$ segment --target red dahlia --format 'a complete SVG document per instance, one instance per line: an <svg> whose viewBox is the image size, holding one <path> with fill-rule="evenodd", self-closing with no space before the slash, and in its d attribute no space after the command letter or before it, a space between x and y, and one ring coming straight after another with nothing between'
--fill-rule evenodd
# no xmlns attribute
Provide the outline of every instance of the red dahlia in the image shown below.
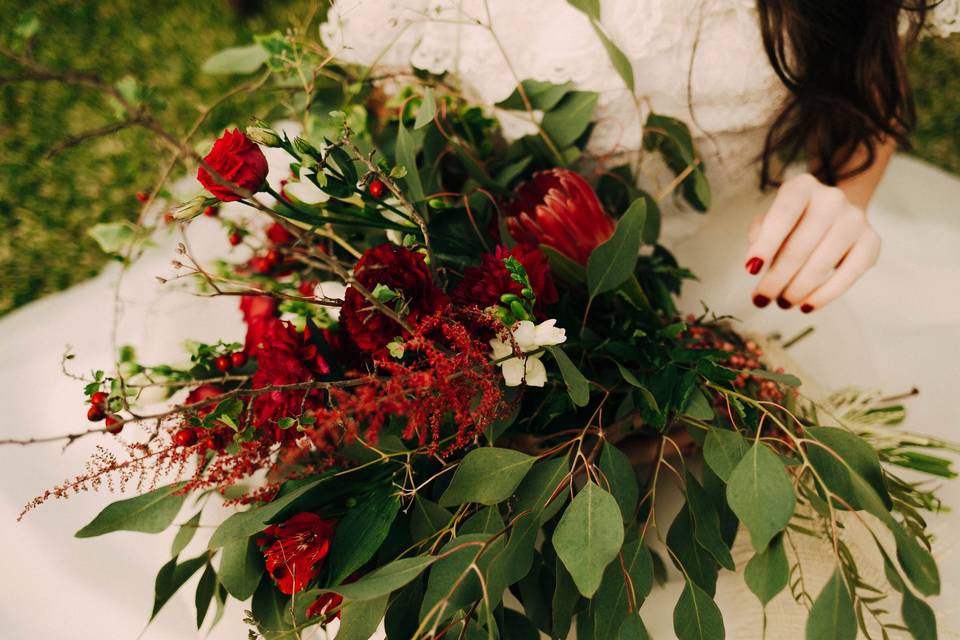
<svg viewBox="0 0 960 640"><path fill-rule="evenodd" d="M593 189L580 175L568 170L556 168L535 173L531 180L519 186L509 207L510 216L507 220L509 232L518 241L535 245L542 244L547 245L575 261L585 265L590 254L595 247L609 239L615 228L615 221L603 209Z"/></svg>
<svg viewBox="0 0 960 640"><path fill-rule="evenodd" d="M211 151L204 160L220 177L241 188L253 192L260 191L264 184L268 171L267 161L261 149L237 128L232 131L224 131L223 135L216 140ZM226 202L239 200L244 196L218 181L202 165L198 171L197 179L209 192L222 201Z"/></svg>
<svg viewBox="0 0 960 640"><path fill-rule="evenodd" d="M501 296L506 293L521 295L522 286L512 279L503 262L505 258L513 256L522 264L527 273L538 304L549 305L557 302L558 294L550 273L549 264L545 254L536 247L531 245L518 244L511 249L501 246L497 246L495 254L482 254L480 265L466 268L461 282L453 294L454 300L463 305L474 304L483 308L493 305L499 304Z"/></svg>
<svg viewBox="0 0 960 640"><path fill-rule="evenodd" d="M269 526L264 532L265 538L258 540L264 554L266 569L282 593L290 595L303 591L311 581L317 577L322 567L323 560L327 557L337 522L333 520L324 519L313 513L299 513L282 524Z"/></svg>
<svg viewBox="0 0 960 640"><path fill-rule="evenodd" d="M448 303L446 295L434 285L423 254L390 244L383 244L366 251L358 262L354 270L355 279L370 293L380 284L399 294L400 299L387 303L392 308L398 309L406 321L415 326L420 319L441 309ZM343 326L358 347L365 352L376 352L396 337L402 334L403 330L396 322L379 311L353 286L347 288L340 318Z"/></svg>

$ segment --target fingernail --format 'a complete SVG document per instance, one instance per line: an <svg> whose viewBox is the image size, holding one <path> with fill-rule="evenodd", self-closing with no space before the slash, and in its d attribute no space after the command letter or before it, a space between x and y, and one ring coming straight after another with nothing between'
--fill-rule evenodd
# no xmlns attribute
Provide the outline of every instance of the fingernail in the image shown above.
<svg viewBox="0 0 960 640"><path fill-rule="evenodd" d="M761 258L756 257L752 257L746 262L745 266L748 271L751 275L755 275L759 273L763 266L764 262Z"/></svg>
<svg viewBox="0 0 960 640"><path fill-rule="evenodd" d="M806 314L811 313L814 309L813 305L807 304L803 304L800 309L802 313Z"/></svg>
<svg viewBox="0 0 960 640"><path fill-rule="evenodd" d="M778 306L782 309L789 309L793 306L789 301L782 296L778 296L776 300Z"/></svg>
<svg viewBox="0 0 960 640"><path fill-rule="evenodd" d="M754 305L760 308L764 308L769 304L770 300L769 298L760 294L758 294L753 297L753 301Z"/></svg>

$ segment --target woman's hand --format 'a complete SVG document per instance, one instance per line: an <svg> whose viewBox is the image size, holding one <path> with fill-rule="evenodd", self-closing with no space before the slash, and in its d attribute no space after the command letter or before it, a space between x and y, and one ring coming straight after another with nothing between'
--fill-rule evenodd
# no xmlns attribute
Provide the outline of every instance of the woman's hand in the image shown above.
<svg viewBox="0 0 960 640"><path fill-rule="evenodd" d="M821 308L841 295L876 263L882 241L866 219L863 209L851 203L842 189L825 185L808 173L786 180L781 187L769 211L754 221L749 234L750 245L746 267L751 274L763 274L753 293L753 303L762 308L775 299L780 307L786 309L797 306L805 313Z"/></svg>

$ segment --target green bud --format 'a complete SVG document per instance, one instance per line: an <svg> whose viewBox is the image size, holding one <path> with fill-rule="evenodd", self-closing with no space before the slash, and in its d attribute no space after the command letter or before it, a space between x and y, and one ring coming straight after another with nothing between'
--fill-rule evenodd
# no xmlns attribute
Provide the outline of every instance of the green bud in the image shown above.
<svg viewBox="0 0 960 640"><path fill-rule="evenodd" d="M303 138L298 136L293 140L293 146L296 151L302 155L315 156L319 156L319 153L315 147L309 142Z"/></svg>
<svg viewBox="0 0 960 640"><path fill-rule="evenodd" d="M208 205L209 198L202 196L198 196L181 204L173 210L173 219L183 221L187 221L192 219L201 214ZM214 198L212 202L217 202Z"/></svg>
<svg viewBox="0 0 960 640"><path fill-rule="evenodd" d="M510 302L510 310L512 314L516 317L521 320L530 320L530 315L525 308L522 303L517 300Z"/></svg>
<svg viewBox="0 0 960 640"><path fill-rule="evenodd" d="M522 296L526 299L531 300L535 299L535 295L531 288L524 288L521 292Z"/></svg>
<svg viewBox="0 0 960 640"><path fill-rule="evenodd" d="M281 137L273 130L269 128L258 126L251 126L246 128L246 136L252 141L258 144L270 147L276 147L281 145Z"/></svg>
<svg viewBox="0 0 960 640"><path fill-rule="evenodd" d="M514 302L520 302L521 299L517 295L510 293L506 293L501 296L500 299L501 302L508 305Z"/></svg>

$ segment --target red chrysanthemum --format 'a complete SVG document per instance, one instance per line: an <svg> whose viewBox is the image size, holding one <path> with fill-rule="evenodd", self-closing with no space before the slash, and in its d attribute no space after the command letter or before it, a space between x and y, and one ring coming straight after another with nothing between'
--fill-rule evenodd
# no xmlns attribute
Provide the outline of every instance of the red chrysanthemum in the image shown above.
<svg viewBox="0 0 960 640"><path fill-rule="evenodd" d="M407 322L415 326L420 318L432 314L441 309L448 303L446 296L434 284L423 254L390 244L383 244L366 251L358 262L354 270L355 279L370 293L379 285L387 286L401 297L387 304L397 309ZM403 334L403 329L393 320L374 307L369 300L352 286L347 289L340 319L342 325L359 348L367 352L379 351L394 338Z"/></svg>
<svg viewBox="0 0 960 640"><path fill-rule="evenodd" d="M241 296L240 309L247 327L244 350L249 355L254 355L262 342L266 331L278 314L278 305L276 300L269 296Z"/></svg>
<svg viewBox="0 0 960 640"><path fill-rule="evenodd" d="M307 333L299 333L292 324L275 319L268 321L257 357L258 369L253 375L252 384L254 389L294 384L312 381L330 372L329 366ZM281 440L284 432L276 424L280 418L300 416L304 411L315 408L321 396L320 389L272 390L255 396L253 400L253 423L268 433L272 432L276 440Z"/></svg>
<svg viewBox="0 0 960 640"><path fill-rule="evenodd" d="M257 192L263 187L268 171L267 161L261 149L237 128L232 131L224 131L223 135L216 140L211 151L204 160L219 176L233 184L248 191ZM226 202L239 200L244 196L218 181L202 166L198 170L197 179L209 192L222 201Z"/></svg>
<svg viewBox="0 0 960 640"><path fill-rule="evenodd" d="M544 253L534 246L519 244L511 249L501 246L497 246L495 254L482 254L480 265L466 268L461 282L453 293L453 299L460 304L474 304L482 308L498 304L502 295L506 293L521 295L522 286L511 278L503 262L504 258L514 257L521 263L526 271L539 305L549 305L557 302L558 294L550 272L549 263Z"/></svg>
<svg viewBox="0 0 960 640"><path fill-rule="evenodd" d="M542 244L547 245L575 261L585 265L593 249L610 238L615 228L615 220L605 212L591 186L580 175L568 170L556 168L536 173L530 181L519 186L509 207L510 216L507 220L509 232L518 241L535 245Z"/></svg>
<svg viewBox="0 0 960 640"><path fill-rule="evenodd" d="M264 532L265 539L257 540L263 551L267 571L282 593L290 595L303 591L311 581L315 579L322 568L322 563L329 553L330 545L337 525L337 521L325 519L313 513L299 513L282 524L269 526Z"/></svg>

